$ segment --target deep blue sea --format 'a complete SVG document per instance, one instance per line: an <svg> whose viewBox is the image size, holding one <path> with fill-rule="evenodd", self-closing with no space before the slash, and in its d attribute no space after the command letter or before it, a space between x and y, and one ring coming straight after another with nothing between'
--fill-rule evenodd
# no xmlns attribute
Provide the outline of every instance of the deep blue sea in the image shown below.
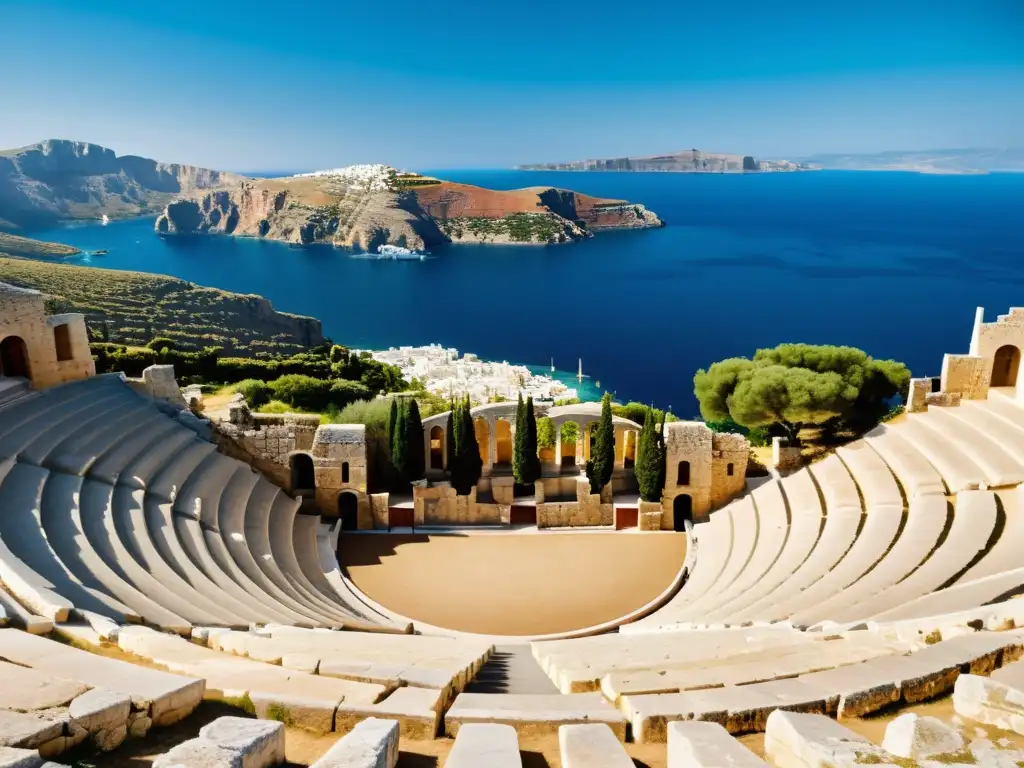
<svg viewBox="0 0 1024 768"><path fill-rule="evenodd" d="M881 172L824 172L763 175L708 175L487 171L428 171L445 179L503 189L547 184L645 204L669 224L662 230L602 233L583 243L550 247L450 245L421 263L357 259L330 247L299 248L272 242L216 236L163 240L153 233L151 220L59 228L27 234L91 250L108 249L109 255L71 259L104 267L165 273L219 288L268 296L277 309L319 317L328 336L350 346L371 347L437 342L492 359L546 366L552 357L560 369L573 370L581 357L585 371L622 399L648 400L688 418L698 412L691 388L694 371L716 360L788 341L855 345L875 356L901 359L918 375L938 375L944 352L967 352L975 306L985 306L989 320L1024 300L1024 174L942 176Z"/></svg>

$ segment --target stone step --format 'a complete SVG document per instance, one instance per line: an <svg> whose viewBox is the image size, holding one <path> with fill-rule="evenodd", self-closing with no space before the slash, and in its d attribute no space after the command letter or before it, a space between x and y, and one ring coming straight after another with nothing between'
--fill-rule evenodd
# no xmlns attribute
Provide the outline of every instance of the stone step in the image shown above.
<svg viewBox="0 0 1024 768"><path fill-rule="evenodd" d="M606 723L620 741L625 741L627 720L598 693L559 695L472 694L461 693L445 716L445 731L450 736L457 736L460 726L470 723L495 723L511 725L520 734L555 733L561 725L584 723Z"/></svg>
<svg viewBox="0 0 1024 768"><path fill-rule="evenodd" d="M563 768L633 768L633 762L616 736L607 724L587 724L563 725L558 729L561 764Z"/></svg>
<svg viewBox="0 0 1024 768"><path fill-rule="evenodd" d="M369 718L359 723L356 727L332 746L311 768L395 768L399 758L399 723L393 720Z"/></svg>
<svg viewBox="0 0 1024 768"><path fill-rule="evenodd" d="M199 736L179 744L163 755L157 757L152 764L153 768L177 768L181 766L209 766L213 768L229 768L236 765L248 768L266 768L283 764L285 759L285 728L283 723L234 717L221 717L202 727L199 732Z"/></svg>
<svg viewBox="0 0 1024 768"><path fill-rule="evenodd" d="M667 768L720 768L725 765L731 768L768 768L766 763L732 737L726 729L718 723L706 722L672 722L668 729L668 759Z"/></svg>
<svg viewBox="0 0 1024 768"><path fill-rule="evenodd" d="M519 750L517 733L512 726L497 724L468 724L462 726L445 763L445 768L514 768L522 768L522 761Z"/></svg>

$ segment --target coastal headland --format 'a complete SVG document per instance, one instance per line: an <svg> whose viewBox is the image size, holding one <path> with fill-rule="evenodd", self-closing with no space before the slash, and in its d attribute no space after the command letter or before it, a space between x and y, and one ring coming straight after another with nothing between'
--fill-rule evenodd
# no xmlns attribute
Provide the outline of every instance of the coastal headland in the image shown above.
<svg viewBox="0 0 1024 768"><path fill-rule="evenodd" d="M156 222L155 229L161 235L211 233L258 237L299 244L324 243L374 253L386 245L419 252L446 243L524 244L541 245L572 242L591 237L597 230L663 227L660 217L639 204L587 196L568 190L546 187L498 191L405 173L386 166L355 166L332 171L273 179L247 179L231 189L196 194L171 202Z"/></svg>

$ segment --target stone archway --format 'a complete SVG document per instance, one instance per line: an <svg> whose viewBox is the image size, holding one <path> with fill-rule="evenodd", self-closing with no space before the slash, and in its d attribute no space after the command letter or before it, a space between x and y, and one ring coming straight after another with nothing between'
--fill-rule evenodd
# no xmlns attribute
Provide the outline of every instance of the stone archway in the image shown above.
<svg viewBox="0 0 1024 768"><path fill-rule="evenodd" d="M344 491L339 493L337 502L338 506L338 513L341 523L341 530L358 530L358 498L354 492L348 491Z"/></svg>
<svg viewBox="0 0 1024 768"><path fill-rule="evenodd" d="M1020 364L1021 353L1019 348L1014 345L1004 345L997 350L994 359L991 382L991 387L1012 387L1016 386L1018 372Z"/></svg>
<svg viewBox="0 0 1024 768"><path fill-rule="evenodd" d="M685 531L685 524L687 521L692 522L693 515L692 510L692 497L688 494L679 494L673 500L673 527L675 531L680 532Z"/></svg>
<svg viewBox="0 0 1024 768"><path fill-rule="evenodd" d="M430 431L430 448L429 465L432 470L442 470L444 465L444 453L445 439L443 427L435 426Z"/></svg>
<svg viewBox="0 0 1024 768"><path fill-rule="evenodd" d="M9 336L0 341L0 376L31 378L27 347L23 339L18 336Z"/></svg>
<svg viewBox="0 0 1024 768"><path fill-rule="evenodd" d="M511 427L510 423L504 419L497 419L495 426L495 450L496 454L494 463L497 465L511 465L513 457L513 441Z"/></svg>

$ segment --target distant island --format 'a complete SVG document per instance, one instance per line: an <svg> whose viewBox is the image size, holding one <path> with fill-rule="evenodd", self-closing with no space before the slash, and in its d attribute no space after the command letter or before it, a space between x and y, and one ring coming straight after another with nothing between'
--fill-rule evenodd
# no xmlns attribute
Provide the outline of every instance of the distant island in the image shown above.
<svg viewBox="0 0 1024 768"><path fill-rule="evenodd" d="M133 156L118 156L111 150L94 144L62 140L48 140L32 146L0 152L0 231L50 226L61 221L155 216L155 231L162 236L208 233L258 237L298 244L326 243L375 253L390 249L399 257L447 243L528 244L544 245L582 240L601 230L664 227L659 216L638 203L593 197L563 189L540 187L508 191L494 191L401 171L386 165L351 166L282 178L265 179L180 164L168 164Z"/></svg>
<svg viewBox="0 0 1024 768"><path fill-rule="evenodd" d="M759 160L747 155L712 153L694 149L684 151L651 156L592 159L555 163L528 164L516 166L518 170L604 171L621 172L727 173L790 172L811 169L806 165L786 160Z"/></svg>
<svg viewBox="0 0 1024 768"><path fill-rule="evenodd" d="M918 151L890 151L878 153L825 154L803 158L802 162L814 167L825 169L848 170L905 171L933 174L980 174L992 172L1024 172L1024 148L1004 149L953 149Z"/></svg>

